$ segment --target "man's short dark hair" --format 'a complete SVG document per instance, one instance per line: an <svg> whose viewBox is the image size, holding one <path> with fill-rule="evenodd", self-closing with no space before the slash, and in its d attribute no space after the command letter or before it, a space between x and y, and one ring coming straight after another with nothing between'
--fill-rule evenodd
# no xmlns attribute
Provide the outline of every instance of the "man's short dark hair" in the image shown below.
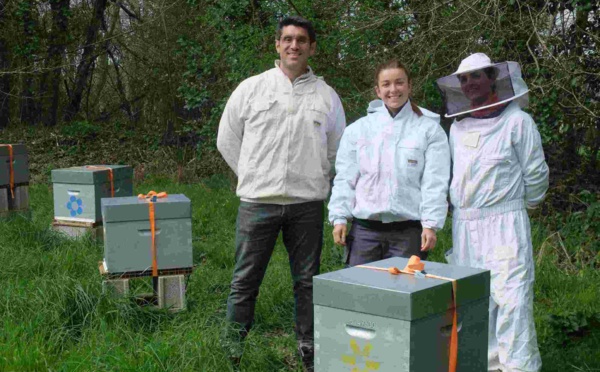
<svg viewBox="0 0 600 372"><path fill-rule="evenodd" d="M313 26L311 22L302 17L298 16L291 16L285 18L279 22L276 33L277 40L281 39L282 29L285 27L290 25L303 28L307 31L311 44L316 42L316 34Z"/></svg>

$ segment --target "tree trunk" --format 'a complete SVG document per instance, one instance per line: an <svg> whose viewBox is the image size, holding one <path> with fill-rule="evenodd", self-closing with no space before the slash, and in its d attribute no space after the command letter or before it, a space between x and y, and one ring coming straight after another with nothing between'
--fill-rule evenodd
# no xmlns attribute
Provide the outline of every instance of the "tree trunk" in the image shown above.
<svg viewBox="0 0 600 372"><path fill-rule="evenodd" d="M9 54L6 41L4 39L4 35L0 33L0 129L5 128L8 126L10 119L10 76L7 72L10 66L9 59ZM0 0L0 29L6 29L5 20L6 6L7 0Z"/></svg>
<svg viewBox="0 0 600 372"><path fill-rule="evenodd" d="M28 51L26 56L24 56L25 65L28 72L23 75L20 106L20 120L31 125L36 124L38 116L34 94L33 64L31 60L31 56L34 51L34 28L35 30L34 19L32 13L32 5L30 4L22 8L23 31L25 36L26 43L25 47Z"/></svg>
<svg viewBox="0 0 600 372"><path fill-rule="evenodd" d="M108 0L94 0L94 6L93 17L88 28L85 43L83 49L82 57L77 69L75 82L71 94L70 101L65 111L64 120L69 122L73 117L79 113L85 88L91 74L91 68L97 55L95 53L95 45L99 29L101 25Z"/></svg>
<svg viewBox="0 0 600 372"><path fill-rule="evenodd" d="M43 96L43 121L46 126L52 126L56 125L60 94L60 86L62 67L66 45L68 25L68 19L67 15L70 5L68 0L55 0L50 2L52 14L52 27L46 63L47 69L42 78L40 90Z"/></svg>

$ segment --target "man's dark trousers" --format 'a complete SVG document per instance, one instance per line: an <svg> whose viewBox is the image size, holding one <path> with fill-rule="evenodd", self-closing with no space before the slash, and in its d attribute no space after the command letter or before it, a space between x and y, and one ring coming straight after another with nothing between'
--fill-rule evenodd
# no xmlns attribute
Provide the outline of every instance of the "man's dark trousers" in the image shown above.
<svg viewBox="0 0 600 372"><path fill-rule="evenodd" d="M319 274L320 258L323 241L323 221L324 205L323 201L316 201L285 205L253 203L242 201L238 210L236 238L236 260L231 287L231 291L227 301L227 320L240 326L243 334L249 330L253 322L256 299L278 236L281 230L284 244L288 253L290 267L293 283L295 306L296 336L300 345L305 344L313 346L314 314L312 296L312 276Z"/></svg>

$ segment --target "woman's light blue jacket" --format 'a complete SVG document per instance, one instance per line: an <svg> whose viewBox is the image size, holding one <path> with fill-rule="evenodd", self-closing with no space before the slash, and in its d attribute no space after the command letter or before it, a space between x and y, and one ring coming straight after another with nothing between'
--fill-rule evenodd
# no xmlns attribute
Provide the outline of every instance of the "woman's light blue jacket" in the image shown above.
<svg viewBox="0 0 600 372"><path fill-rule="evenodd" d="M450 154L447 136L439 124L439 116L422 108L424 115L419 117L411 108L409 101L396 116L392 117L381 100L375 100L370 103L367 115L346 128L337 154L335 166L336 174L329 204L329 219L332 224L345 224L354 218L377 220L385 223L409 220L420 220L423 227L439 230L444 226L448 207L447 196L450 171Z"/></svg>

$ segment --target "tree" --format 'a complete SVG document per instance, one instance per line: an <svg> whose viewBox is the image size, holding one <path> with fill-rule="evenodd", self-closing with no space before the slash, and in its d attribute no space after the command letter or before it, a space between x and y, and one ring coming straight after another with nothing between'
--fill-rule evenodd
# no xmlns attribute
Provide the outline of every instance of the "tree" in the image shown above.
<svg viewBox="0 0 600 372"><path fill-rule="evenodd" d="M10 65L10 57L8 48L8 44L5 38L5 34L0 34L0 129L7 127L10 121L10 76L8 72ZM7 18L6 14L8 9L6 4L8 0L0 0L0 29L6 29L7 22L6 19Z"/></svg>
<svg viewBox="0 0 600 372"><path fill-rule="evenodd" d="M18 5L18 10L19 20L22 27L24 44L19 48L20 55L23 62L22 66L27 70L22 76L22 81L20 107L20 120L30 124L35 124L39 118L39 107L36 95L34 80L35 75L34 70L34 63L39 47L39 39L37 27L37 10L33 1L21 1Z"/></svg>
<svg viewBox="0 0 600 372"><path fill-rule="evenodd" d="M52 19L52 28L50 32L48 51L44 66L45 67L40 86L40 90L43 100L42 106L43 114L42 120L46 126L52 126L56 125L58 108L60 99L60 85L62 74L62 69L68 36L68 16L70 9L70 4L69 0L50 0Z"/></svg>
<svg viewBox="0 0 600 372"><path fill-rule="evenodd" d="M69 122L79 113L84 91L89 81L94 62L98 55L96 51L97 47L97 42L99 30L101 25L104 20L104 13L107 4L107 0L94 0L92 14L87 31L80 62L77 69L74 85L69 98L69 103L65 110L64 119Z"/></svg>

